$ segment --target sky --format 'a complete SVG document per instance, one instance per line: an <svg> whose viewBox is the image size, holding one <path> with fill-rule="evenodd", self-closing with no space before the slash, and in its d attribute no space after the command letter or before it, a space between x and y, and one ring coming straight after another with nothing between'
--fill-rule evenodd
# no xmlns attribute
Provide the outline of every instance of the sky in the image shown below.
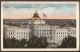
<svg viewBox="0 0 80 52"><path fill-rule="evenodd" d="M42 18L43 20L43 14L47 15L47 18L45 16L44 19L77 19L76 18L76 5L74 4L4 4L3 7L3 18L6 19L29 19L33 17L35 11L37 11L41 19Z"/></svg>

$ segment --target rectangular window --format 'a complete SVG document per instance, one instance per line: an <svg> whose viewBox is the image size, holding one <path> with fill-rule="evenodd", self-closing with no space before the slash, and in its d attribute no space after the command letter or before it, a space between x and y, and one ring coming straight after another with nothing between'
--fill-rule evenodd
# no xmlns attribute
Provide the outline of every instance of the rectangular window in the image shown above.
<svg viewBox="0 0 80 52"><path fill-rule="evenodd" d="M72 35L72 32L71 33Z"/></svg>
<svg viewBox="0 0 80 52"><path fill-rule="evenodd" d="M24 34L25 36L25 31Z"/></svg>
<svg viewBox="0 0 80 52"><path fill-rule="evenodd" d="M18 35L18 32L17 33Z"/></svg>
<svg viewBox="0 0 80 52"><path fill-rule="evenodd" d="M66 32L65 33L66 35Z"/></svg>
<svg viewBox="0 0 80 52"><path fill-rule="evenodd" d="M12 31L11 34L12 36Z"/></svg>
<svg viewBox="0 0 80 52"><path fill-rule="evenodd" d="M10 36L10 31L9 34Z"/></svg>
<svg viewBox="0 0 80 52"><path fill-rule="evenodd" d="M61 33L62 35L62 32Z"/></svg>
<svg viewBox="0 0 80 52"><path fill-rule="evenodd" d="M14 31L13 34L14 36Z"/></svg>
<svg viewBox="0 0 80 52"><path fill-rule="evenodd" d="M30 35L30 32L29 33Z"/></svg>
<svg viewBox="0 0 80 52"><path fill-rule="evenodd" d="M18 36L17 37L18 39Z"/></svg>
<svg viewBox="0 0 80 52"><path fill-rule="evenodd" d="M10 40L10 35L9 38Z"/></svg>

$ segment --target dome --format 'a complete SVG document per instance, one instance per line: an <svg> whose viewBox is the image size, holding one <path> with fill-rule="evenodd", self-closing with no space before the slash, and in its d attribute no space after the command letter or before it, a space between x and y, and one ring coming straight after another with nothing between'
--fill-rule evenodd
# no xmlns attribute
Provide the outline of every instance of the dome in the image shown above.
<svg viewBox="0 0 80 52"><path fill-rule="evenodd" d="M38 14L36 11L34 14Z"/></svg>
<svg viewBox="0 0 80 52"><path fill-rule="evenodd" d="M31 20L41 20L41 18L39 17L32 17Z"/></svg>
<svg viewBox="0 0 80 52"><path fill-rule="evenodd" d="M31 20L41 20L41 19L38 14L38 12L35 12L33 18L32 16Z"/></svg>

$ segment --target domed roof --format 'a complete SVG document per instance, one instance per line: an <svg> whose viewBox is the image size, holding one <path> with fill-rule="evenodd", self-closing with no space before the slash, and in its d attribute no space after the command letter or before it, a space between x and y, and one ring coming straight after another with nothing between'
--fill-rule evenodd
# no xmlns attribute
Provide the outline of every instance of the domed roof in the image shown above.
<svg viewBox="0 0 80 52"><path fill-rule="evenodd" d="M32 17L31 20L41 20L41 18L39 17Z"/></svg>
<svg viewBox="0 0 80 52"><path fill-rule="evenodd" d="M32 16L31 20L41 20L41 19L38 14L38 12L35 12L33 18Z"/></svg>
<svg viewBox="0 0 80 52"><path fill-rule="evenodd" d="M36 11L34 14L38 14Z"/></svg>

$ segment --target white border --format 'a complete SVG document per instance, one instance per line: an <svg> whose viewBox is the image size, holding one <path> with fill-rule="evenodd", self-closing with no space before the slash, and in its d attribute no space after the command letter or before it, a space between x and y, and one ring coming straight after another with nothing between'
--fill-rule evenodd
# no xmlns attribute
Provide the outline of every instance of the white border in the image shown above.
<svg viewBox="0 0 80 52"><path fill-rule="evenodd" d="M79 2L77 1L70 1L64 2L60 1L58 2L48 1L44 2L46 1L39 1L41 2L37 1L1 1L1 28L2 26L1 31L1 51L79 51ZM77 42L76 46L77 44L76 48L32 48L34 49L28 48L15 48L11 49L13 48L8 49L10 48L6 49L8 48L3 48L3 4L76 4L76 23L77 29L76 27L77 33L76 37L77 41Z"/></svg>

